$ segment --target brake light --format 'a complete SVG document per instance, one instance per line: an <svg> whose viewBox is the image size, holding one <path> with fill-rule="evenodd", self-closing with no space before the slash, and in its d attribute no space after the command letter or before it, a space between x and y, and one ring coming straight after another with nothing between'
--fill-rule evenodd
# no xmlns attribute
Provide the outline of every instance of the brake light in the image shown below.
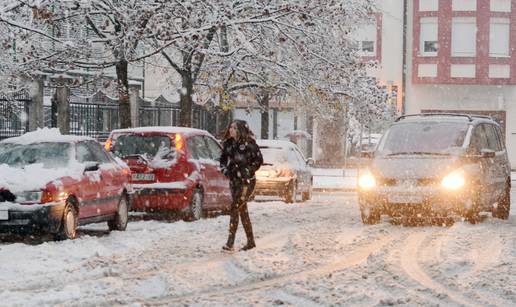
<svg viewBox="0 0 516 307"><path fill-rule="evenodd" d="M105 141L104 147L105 146L106 151L109 151L107 152L111 151L112 144L112 140L113 139L109 138Z"/></svg>
<svg viewBox="0 0 516 307"><path fill-rule="evenodd" d="M179 133L176 133L175 136L175 145L176 151L182 150L184 146L184 142L183 139Z"/></svg>
<svg viewBox="0 0 516 307"><path fill-rule="evenodd" d="M279 177L292 177L294 176L294 172L290 169L281 169L278 174Z"/></svg>

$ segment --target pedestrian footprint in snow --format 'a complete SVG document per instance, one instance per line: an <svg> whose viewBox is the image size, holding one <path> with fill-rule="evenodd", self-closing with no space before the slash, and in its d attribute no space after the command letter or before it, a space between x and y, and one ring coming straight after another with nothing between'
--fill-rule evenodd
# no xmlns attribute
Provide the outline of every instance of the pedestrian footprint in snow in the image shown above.
<svg viewBox="0 0 516 307"><path fill-rule="evenodd" d="M251 222L248 211L247 202L253 192L256 183L255 172L263 163L263 158L254 136L247 123L242 120L235 120L227 128L223 138L223 149L220 160L220 168L224 175L229 178L232 197L230 216L229 235L226 243L223 247L223 250L232 251L240 216L247 238L247 243L241 250L249 250L256 246L253 234Z"/></svg>

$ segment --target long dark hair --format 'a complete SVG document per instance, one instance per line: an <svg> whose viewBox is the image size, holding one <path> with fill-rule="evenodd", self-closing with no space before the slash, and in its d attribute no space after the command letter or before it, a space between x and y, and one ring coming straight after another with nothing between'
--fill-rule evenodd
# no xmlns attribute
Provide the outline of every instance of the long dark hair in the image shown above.
<svg viewBox="0 0 516 307"><path fill-rule="evenodd" d="M250 130L249 126L246 121L242 120L233 120L228 126L224 134L223 139L224 141L230 138L230 134L229 131L232 124L235 123L237 128L238 140L241 140L245 142L255 141L255 137L254 133Z"/></svg>

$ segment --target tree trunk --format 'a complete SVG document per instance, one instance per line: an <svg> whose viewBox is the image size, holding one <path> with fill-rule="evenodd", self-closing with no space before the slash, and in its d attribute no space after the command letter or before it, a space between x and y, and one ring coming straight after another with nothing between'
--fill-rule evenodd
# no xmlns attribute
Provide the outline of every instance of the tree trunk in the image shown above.
<svg viewBox="0 0 516 307"><path fill-rule="evenodd" d="M264 93L263 95L259 95L258 97L258 101L261 107L262 107L261 118L261 139L268 139L269 137L269 102L270 98L269 93Z"/></svg>
<svg viewBox="0 0 516 307"><path fill-rule="evenodd" d="M42 79L35 79L31 85L31 103L29 103L28 112L28 127L29 131L33 131L44 126L43 113L43 107L44 85Z"/></svg>
<svg viewBox="0 0 516 307"><path fill-rule="evenodd" d="M192 127L192 114L193 102L192 98L193 90L193 84L191 72L187 71L182 76L182 87L180 90L180 108L181 106L180 115L180 126L187 127Z"/></svg>
<svg viewBox="0 0 516 307"><path fill-rule="evenodd" d="M120 128L127 128L131 127L131 114L129 96L128 71L128 64L127 60L123 59L116 64L117 84L119 103L119 118Z"/></svg>
<svg viewBox="0 0 516 307"><path fill-rule="evenodd" d="M56 89L57 111L57 126L62 134L70 134L70 105L69 101L70 95L70 89L65 85L59 87Z"/></svg>

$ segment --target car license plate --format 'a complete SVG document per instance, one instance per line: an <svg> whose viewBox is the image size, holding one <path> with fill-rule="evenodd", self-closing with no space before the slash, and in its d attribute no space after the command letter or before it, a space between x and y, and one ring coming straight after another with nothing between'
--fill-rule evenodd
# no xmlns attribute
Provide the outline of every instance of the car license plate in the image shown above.
<svg viewBox="0 0 516 307"><path fill-rule="evenodd" d="M7 220L9 219L9 215L7 210L0 210L0 220Z"/></svg>
<svg viewBox="0 0 516 307"><path fill-rule="evenodd" d="M135 173L133 173L132 176L132 180L135 181L152 181L155 179L155 175L153 174Z"/></svg>
<svg viewBox="0 0 516 307"><path fill-rule="evenodd" d="M423 197L419 195L389 195L388 200L391 203L398 203L411 204L415 204L422 203L423 201Z"/></svg>

